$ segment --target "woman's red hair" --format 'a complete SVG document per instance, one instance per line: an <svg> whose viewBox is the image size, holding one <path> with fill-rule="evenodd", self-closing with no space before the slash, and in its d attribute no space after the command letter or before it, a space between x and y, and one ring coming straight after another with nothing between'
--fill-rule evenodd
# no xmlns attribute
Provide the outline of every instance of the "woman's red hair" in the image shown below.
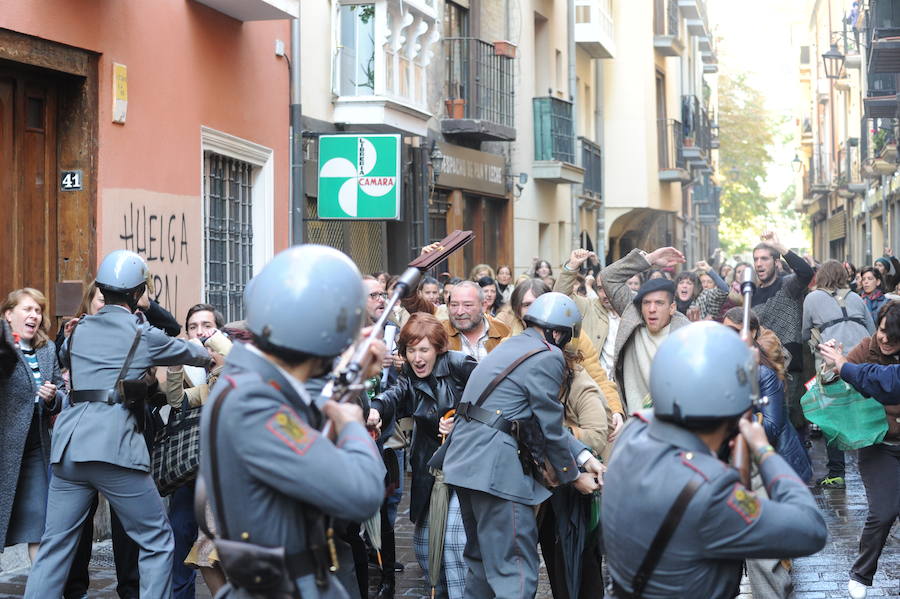
<svg viewBox="0 0 900 599"><path fill-rule="evenodd" d="M401 330L397 344L399 354L404 357L408 346L414 345L427 338L439 356L448 350L449 341L447 333L440 321L434 316L425 312L413 313Z"/></svg>

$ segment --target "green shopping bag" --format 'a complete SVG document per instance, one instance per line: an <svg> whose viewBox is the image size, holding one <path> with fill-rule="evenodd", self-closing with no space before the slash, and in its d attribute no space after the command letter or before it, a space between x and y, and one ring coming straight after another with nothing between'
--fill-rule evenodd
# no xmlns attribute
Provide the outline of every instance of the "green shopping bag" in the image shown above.
<svg viewBox="0 0 900 599"><path fill-rule="evenodd" d="M852 450L873 445L882 441L888 430L888 426L884 407L874 399L865 397L847 383L840 379L828 384L823 383L819 375L801 399L801 407L808 421L819 426L827 440L833 447L843 450Z"/></svg>

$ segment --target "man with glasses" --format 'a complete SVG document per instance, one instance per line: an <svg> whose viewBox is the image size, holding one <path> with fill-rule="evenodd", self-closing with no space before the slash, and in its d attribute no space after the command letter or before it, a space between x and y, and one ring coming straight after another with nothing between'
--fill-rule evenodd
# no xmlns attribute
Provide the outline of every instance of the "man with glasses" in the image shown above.
<svg viewBox="0 0 900 599"><path fill-rule="evenodd" d="M373 277L365 277L363 282L366 290L366 310L367 326L374 324L381 316L385 309L387 296L384 285L377 279Z"/></svg>
<svg viewBox="0 0 900 599"><path fill-rule="evenodd" d="M469 281L463 281L453 287L448 307L450 321L442 321L449 337L449 349L462 352L480 361L505 338L509 336L511 330L504 324L483 312L483 292L479 284Z"/></svg>

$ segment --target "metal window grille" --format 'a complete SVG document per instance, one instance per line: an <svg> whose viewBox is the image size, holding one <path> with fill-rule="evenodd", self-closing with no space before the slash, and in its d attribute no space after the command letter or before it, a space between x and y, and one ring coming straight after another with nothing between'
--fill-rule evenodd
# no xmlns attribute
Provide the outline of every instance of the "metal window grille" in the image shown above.
<svg viewBox="0 0 900 599"><path fill-rule="evenodd" d="M464 118L484 120L512 127L514 123L515 92L514 87L514 59L497 53L494 45L475 38L459 37L444 39L448 77L447 84L447 98L452 99L465 99Z"/></svg>
<svg viewBox="0 0 900 599"><path fill-rule="evenodd" d="M387 270L387 245L386 226L383 221L325 220L318 219L317 203L315 198L307 198L305 217L306 237L307 242L331 246L349 255L363 273L369 273Z"/></svg>
<svg viewBox="0 0 900 599"><path fill-rule="evenodd" d="M214 306L230 321L243 319L243 290L252 275L252 245L253 241L251 192L253 168L251 164L206 151L204 155L204 217L205 279L206 301Z"/></svg>

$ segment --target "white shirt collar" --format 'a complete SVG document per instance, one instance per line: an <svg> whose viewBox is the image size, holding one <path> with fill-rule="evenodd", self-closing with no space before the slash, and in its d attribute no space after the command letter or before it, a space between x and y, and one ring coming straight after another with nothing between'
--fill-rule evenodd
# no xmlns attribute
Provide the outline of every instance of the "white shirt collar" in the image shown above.
<svg viewBox="0 0 900 599"><path fill-rule="evenodd" d="M296 393L307 406L313 402L302 381L296 378L291 374L273 361L256 347L248 342L243 346L256 355L261 357L273 365L292 386Z"/></svg>

